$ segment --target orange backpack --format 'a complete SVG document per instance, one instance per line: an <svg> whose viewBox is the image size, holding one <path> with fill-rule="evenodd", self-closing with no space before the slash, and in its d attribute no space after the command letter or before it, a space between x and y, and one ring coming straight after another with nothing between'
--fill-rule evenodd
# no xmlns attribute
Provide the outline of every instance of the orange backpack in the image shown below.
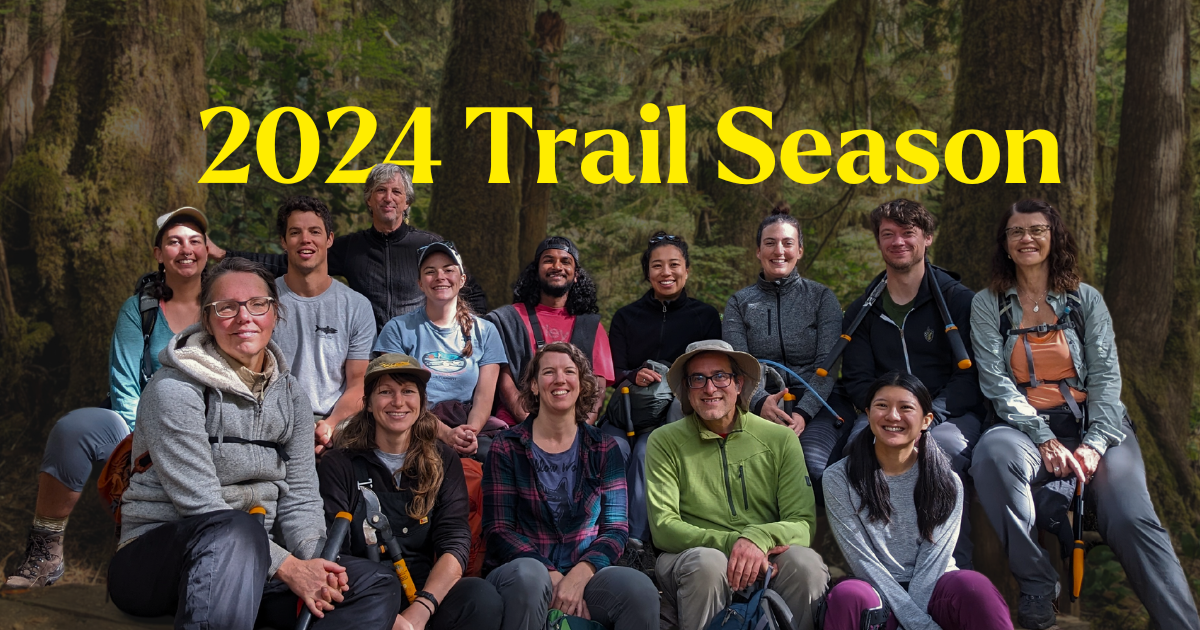
<svg viewBox="0 0 1200 630"><path fill-rule="evenodd" d="M144 472L151 467L152 462L148 451L140 455L135 461L132 457L133 434L131 432L114 447L100 473L97 484L101 502L106 507L117 524L121 524L121 502L123 495L128 488L132 474Z"/></svg>

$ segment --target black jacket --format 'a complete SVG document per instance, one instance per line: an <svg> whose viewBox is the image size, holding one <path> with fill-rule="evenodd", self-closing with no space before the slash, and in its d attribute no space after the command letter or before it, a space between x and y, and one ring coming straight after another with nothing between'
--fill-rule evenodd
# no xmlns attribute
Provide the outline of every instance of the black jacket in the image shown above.
<svg viewBox="0 0 1200 630"><path fill-rule="evenodd" d="M688 345L696 341L721 338L721 318L713 306L687 296L685 289L676 300L665 302L657 300L651 290L637 300L617 310L612 319L609 337L617 383L629 377L647 360L654 360L668 365L685 352Z"/></svg>
<svg viewBox="0 0 1200 630"><path fill-rule="evenodd" d="M424 306L424 296L418 285L418 249L425 245L443 240L439 235L403 224L396 230L385 235L372 228L342 236L336 236L328 254L328 271L331 276L343 276L351 288L368 298L371 303L379 332L390 319ZM263 264L277 276L285 274L287 270L287 257L283 254L267 254L230 250L227 255L249 259ZM487 312L487 300L481 288L470 276L463 290L473 309L480 314Z"/></svg>
<svg viewBox="0 0 1200 630"><path fill-rule="evenodd" d="M393 533L402 548L406 563L418 590L426 582L436 558L444 553L449 553L458 560L465 574L471 542L471 534L468 523L469 501L462 464L452 448L439 441L438 446L443 465L444 478L428 517L421 523L407 515L406 508L412 497L410 486L406 483L398 488L391 474L372 451L349 451L337 449L323 455L318 466L320 489L327 524L331 524L338 512L346 511L356 516L351 528L350 556L367 557L361 515L355 512L362 500L357 484L354 463L355 458L364 461Z"/></svg>
<svg viewBox="0 0 1200 630"><path fill-rule="evenodd" d="M853 335L842 356L841 381L858 409L865 411L867 391L876 378L892 370L908 372L919 378L933 397L935 416L938 422L970 412L983 413L983 400L979 390L977 369L973 366L965 371L958 368L930 284L928 271L909 312L903 323L892 323L881 308L882 297L876 301ZM970 340L970 314L974 292L962 285L957 278L938 267L930 266L936 276L953 322L958 327L968 354L973 358ZM884 272L875 278L864 293L847 308L843 322L843 333L861 309L870 290L883 278Z"/></svg>

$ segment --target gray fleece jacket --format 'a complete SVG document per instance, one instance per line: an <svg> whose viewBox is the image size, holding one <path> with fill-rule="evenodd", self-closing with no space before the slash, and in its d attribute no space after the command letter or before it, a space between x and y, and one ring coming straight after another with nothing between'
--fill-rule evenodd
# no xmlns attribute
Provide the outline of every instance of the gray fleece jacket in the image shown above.
<svg viewBox="0 0 1200 630"><path fill-rule="evenodd" d="M820 394L820 399L805 388L799 397L795 409L811 421L822 407L821 400L829 398L838 370L831 370L832 377L818 377L815 372L834 346L841 332L842 311L835 295L829 288L815 281L802 277L794 269L792 274L779 280L766 281L760 272L757 283L736 292L728 301L723 314L722 338L736 350L748 353L760 360L772 360L785 365L803 378ZM758 414L768 393L761 387L752 395L751 406L753 411ZM789 387L803 388L800 383L786 375Z"/></svg>
<svg viewBox="0 0 1200 630"><path fill-rule="evenodd" d="M316 556L325 528L312 444L312 413L308 397L290 373L275 342L267 345L277 368L264 388L261 404L218 352L211 336L196 323L173 337L158 357L162 365L144 389L139 405L132 449L135 458L148 451L153 464L146 472L133 475L122 502L121 545L165 523L220 510L246 511L259 504L267 510L266 528L269 533L277 520L284 541L271 541L271 577L289 554L305 560ZM285 464L275 450L264 446L223 442L226 437L275 442L283 446L291 459ZM209 436L219 439L210 445Z"/></svg>

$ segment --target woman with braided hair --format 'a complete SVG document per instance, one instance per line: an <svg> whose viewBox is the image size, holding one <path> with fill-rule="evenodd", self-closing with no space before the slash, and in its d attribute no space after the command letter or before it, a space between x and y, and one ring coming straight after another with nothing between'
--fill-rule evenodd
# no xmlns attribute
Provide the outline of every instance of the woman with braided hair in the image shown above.
<svg viewBox="0 0 1200 630"><path fill-rule="evenodd" d="M415 357L432 375L428 388L429 409L442 420L438 437L464 457L485 458L490 439L479 440L481 431L492 433L508 426L491 416L500 368L507 360L501 340L493 324L475 315L462 291L466 281L465 268L461 257L452 242L444 241L425 246L418 253L418 284L425 296L425 307L394 318L386 324L376 340L374 353L402 353Z"/></svg>

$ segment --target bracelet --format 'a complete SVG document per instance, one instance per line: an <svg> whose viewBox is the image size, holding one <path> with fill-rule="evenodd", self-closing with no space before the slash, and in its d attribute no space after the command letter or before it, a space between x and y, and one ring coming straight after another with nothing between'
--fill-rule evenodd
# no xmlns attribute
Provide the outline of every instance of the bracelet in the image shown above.
<svg viewBox="0 0 1200 630"><path fill-rule="evenodd" d="M416 598L420 599L424 599L433 604L433 610L431 610L431 613L439 607L439 603L435 596L429 592L424 590L417 591Z"/></svg>
<svg viewBox="0 0 1200 630"><path fill-rule="evenodd" d="M434 609L422 598L419 597L414 600L415 603L418 603L425 607L429 613L430 617L432 617L434 613Z"/></svg>

